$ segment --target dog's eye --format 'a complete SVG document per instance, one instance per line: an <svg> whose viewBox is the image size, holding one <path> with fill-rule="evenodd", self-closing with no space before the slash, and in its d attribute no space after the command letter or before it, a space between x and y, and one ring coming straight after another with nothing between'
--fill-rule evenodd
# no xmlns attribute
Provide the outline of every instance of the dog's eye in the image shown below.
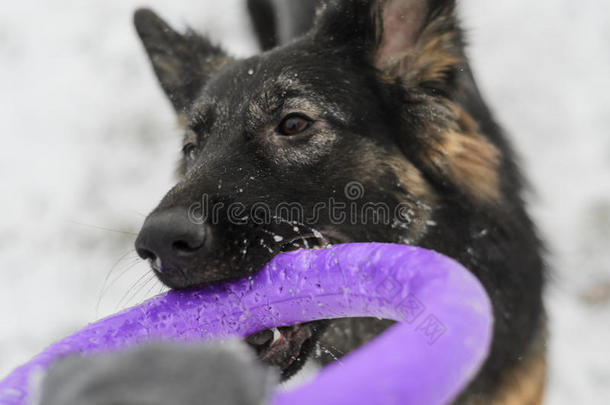
<svg viewBox="0 0 610 405"><path fill-rule="evenodd" d="M184 158L190 161L194 161L196 158L198 150L198 137L196 132L192 129L187 129L183 142L183 146L182 150Z"/></svg>
<svg viewBox="0 0 610 405"><path fill-rule="evenodd" d="M191 142L187 143L183 146L183 154L186 159L191 160L195 160L197 152L197 148L195 144Z"/></svg>
<svg viewBox="0 0 610 405"><path fill-rule="evenodd" d="M299 134L303 132L309 128L311 124L311 120L303 115L297 114L290 114L284 118L277 128L277 132L282 135L287 136L295 135Z"/></svg>

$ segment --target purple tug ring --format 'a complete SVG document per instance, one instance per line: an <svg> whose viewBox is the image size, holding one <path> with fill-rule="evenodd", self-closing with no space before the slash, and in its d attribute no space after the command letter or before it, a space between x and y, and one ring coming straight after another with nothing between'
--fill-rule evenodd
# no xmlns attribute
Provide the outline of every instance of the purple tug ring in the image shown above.
<svg viewBox="0 0 610 405"><path fill-rule="evenodd" d="M171 341L200 342L232 336L244 337L265 329L322 319L365 316L392 319L399 322L366 346L346 356L341 365L333 364L323 369L312 381L290 391L274 393L272 405L328 404L337 405L401 404L432 405L450 403L476 374L487 356L491 340L493 320L489 299L480 283L469 271L451 259L432 251L404 245L365 243L339 245L323 250L301 250L279 255L253 277L194 291L170 292L151 299L140 305L95 323L50 347L0 382L0 405L27 405L30 399L29 389L33 375L48 368L53 361L71 354L93 354L116 351L150 341Z"/></svg>

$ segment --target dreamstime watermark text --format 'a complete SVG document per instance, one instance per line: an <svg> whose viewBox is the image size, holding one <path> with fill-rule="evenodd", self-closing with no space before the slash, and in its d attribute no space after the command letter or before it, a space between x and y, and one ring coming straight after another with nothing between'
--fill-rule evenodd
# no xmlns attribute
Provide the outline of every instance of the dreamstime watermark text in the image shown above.
<svg viewBox="0 0 610 405"><path fill-rule="evenodd" d="M332 225L351 224L393 225L400 224L409 224L414 214L412 205L405 202L392 205L386 202L378 201L365 201L365 188L361 182L353 181L346 184L343 190L344 198L329 197L328 199L306 205L296 201L284 201L272 204L266 201L258 201L248 205L239 201L228 204L218 201L212 202L208 194L203 194L201 200L191 205L188 209L189 220L197 224L209 224L228 223L238 225L266 225L283 222L310 225L318 224L322 218L326 218Z"/></svg>

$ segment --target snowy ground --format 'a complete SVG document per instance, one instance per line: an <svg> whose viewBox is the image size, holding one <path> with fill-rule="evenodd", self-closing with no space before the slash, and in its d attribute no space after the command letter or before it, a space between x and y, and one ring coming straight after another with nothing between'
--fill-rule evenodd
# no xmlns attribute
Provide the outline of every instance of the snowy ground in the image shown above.
<svg viewBox="0 0 610 405"><path fill-rule="evenodd" d="M179 138L170 108L158 90L131 25L131 13L143 0L69 1L3 0L0 10L0 252L0 376L41 350L44 346L96 318L134 304L160 290L155 280L149 279L146 266L136 262L131 245L144 216L171 185ZM462 15L470 33L473 64L482 88L512 137L536 192L530 198L532 210L550 247L550 260L554 273L547 297L551 321L551 371L549 404L605 404L610 396L610 27L610 3L603 0L498 0L463 0ZM255 48L240 0L198 1L146 0L179 28L188 24L210 34L237 55L248 55Z"/></svg>

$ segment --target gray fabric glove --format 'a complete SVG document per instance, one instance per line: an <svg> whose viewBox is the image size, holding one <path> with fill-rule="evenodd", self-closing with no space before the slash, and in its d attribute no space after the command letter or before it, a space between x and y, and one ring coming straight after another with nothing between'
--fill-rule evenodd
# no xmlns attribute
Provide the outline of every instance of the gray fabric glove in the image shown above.
<svg viewBox="0 0 610 405"><path fill-rule="evenodd" d="M159 344L148 345L124 352L86 357L75 356L64 359L52 366L42 383L38 392L38 405L260 405L268 403L269 396L278 379L271 369L259 362L249 347L238 341L220 345L193 345Z"/></svg>

